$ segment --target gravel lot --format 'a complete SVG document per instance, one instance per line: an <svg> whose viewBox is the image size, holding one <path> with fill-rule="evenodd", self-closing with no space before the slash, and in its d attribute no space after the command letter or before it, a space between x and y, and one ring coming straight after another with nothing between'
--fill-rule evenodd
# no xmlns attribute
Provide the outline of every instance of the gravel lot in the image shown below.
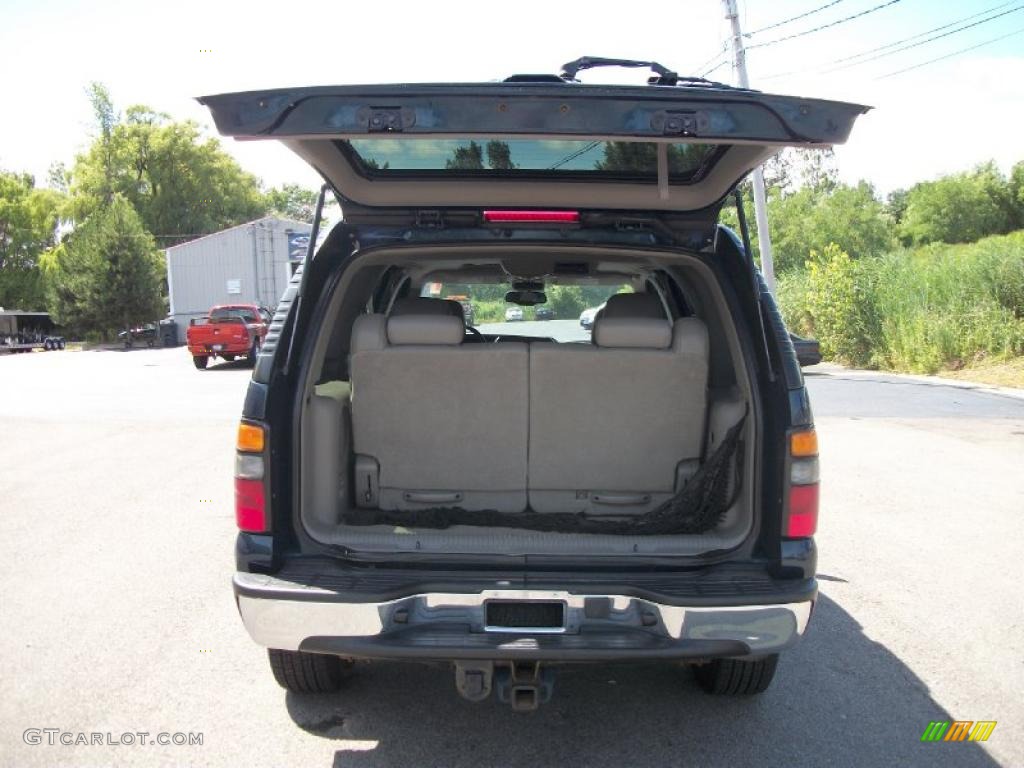
<svg viewBox="0 0 1024 768"><path fill-rule="evenodd" d="M521 717L495 701L474 705L459 698L446 668L393 664L361 668L344 694L320 698L287 695L272 681L263 651L250 642L237 618L229 582L233 566L232 462L234 433L249 372L240 362L196 372L183 349L41 353L0 358L0 495L6 551L0 575L0 765L149 765L153 764L394 766L583 765L1024 765L1024 599L1020 581L1024 536L1024 399L946 385L828 368L809 375L822 445L821 595L806 640L782 660L774 687L762 697L739 700L704 696L681 669L647 666L576 667L560 670L553 700L536 714ZM29 727L91 732L203 732L202 746L26 745L22 735ZM934 719L999 721L988 743L919 743L926 724ZM532 332L531 323L513 323L516 333Z"/></svg>

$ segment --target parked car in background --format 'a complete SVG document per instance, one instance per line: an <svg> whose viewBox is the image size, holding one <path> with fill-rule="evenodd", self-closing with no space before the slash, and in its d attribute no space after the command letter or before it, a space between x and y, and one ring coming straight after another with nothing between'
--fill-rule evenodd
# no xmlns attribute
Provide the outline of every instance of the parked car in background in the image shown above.
<svg viewBox="0 0 1024 768"><path fill-rule="evenodd" d="M580 326L586 330L591 330L593 326L596 315L604 308L605 304L602 304L596 307L590 308L583 311L580 316L579 321Z"/></svg>
<svg viewBox="0 0 1024 768"><path fill-rule="evenodd" d="M157 326L151 322L140 326L136 326L118 333L118 338L123 344L126 349L131 348L138 344L144 344L151 348L155 346L157 335Z"/></svg>
<svg viewBox="0 0 1024 768"><path fill-rule="evenodd" d="M505 319L507 322L518 321L522 321L524 318L523 308L516 306L509 306L505 312Z"/></svg>
<svg viewBox="0 0 1024 768"><path fill-rule="evenodd" d="M254 362L269 327L271 316L270 310L249 304L214 306L205 319L191 322L186 332L187 345L196 369L205 369L211 358L220 357L229 362L243 356Z"/></svg>
<svg viewBox="0 0 1024 768"><path fill-rule="evenodd" d="M535 310L535 320L549 320L554 319L555 314L553 308L542 306L538 306Z"/></svg>

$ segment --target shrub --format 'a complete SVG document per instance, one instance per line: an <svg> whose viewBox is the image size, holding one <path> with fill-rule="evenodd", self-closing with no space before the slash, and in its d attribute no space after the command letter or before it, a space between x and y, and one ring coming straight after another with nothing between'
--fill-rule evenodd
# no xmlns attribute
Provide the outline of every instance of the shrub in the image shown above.
<svg viewBox="0 0 1024 768"><path fill-rule="evenodd" d="M873 279L872 260L855 261L837 245L832 243L819 252L813 250L807 263L808 275L806 307L821 347L823 356L859 366L873 365L878 330L873 300Z"/></svg>
<svg viewBox="0 0 1024 768"><path fill-rule="evenodd" d="M913 250L898 250L881 257L854 260L835 245L811 255L806 272L786 274L779 283L779 300L788 326L795 332L818 337L824 357L858 365L930 373L944 367L957 368L981 358L1003 358L1024 353L1024 230L1004 236L994 236L969 245L934 244Z"/></svg>
<svg viewBox="0 0 1024 768"><path fill-rule="evenodd" d="M959 368L973 360L984 357L1001 358L1024 353L1024 231L1005 236L988 238L968 246L933 245L910 252L900 250L879 260L876 287L876 307L881 320L881 349L886 366L902 370L933 372L943 367Z"/></svg>

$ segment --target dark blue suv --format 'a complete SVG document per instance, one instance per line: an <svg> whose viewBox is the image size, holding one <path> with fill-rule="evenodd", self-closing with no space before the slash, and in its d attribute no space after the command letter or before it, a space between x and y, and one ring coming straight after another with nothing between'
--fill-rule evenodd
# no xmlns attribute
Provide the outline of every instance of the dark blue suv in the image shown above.
<svg viewBox="0 0 1024 768"><path fill-rule="evenodd" d="M863 106L759 93L661 71L644 86L583 85L570 76L516 76L504 82L295 88L205 97L220 131L229 137L280 140L318 170L344 214L300 270L280 302L253 374L240 425L236 470L238 536L234 590L242 619L253 640L269 649L272 670L282 686L298 692L335 691L356 660L404 659L451 662L459 694L476 701L495 693L518 710L531 710L552 695L552 668L570 662L648 661L691 664L701 685L715 693L758 693L770 685L779 656L805 633L816 596L817 444L808 397L790 338L743 240L718 223L719 213L748 173L784 146L821 147L844 142ZM531 306L553 291L584 296L603 286L609 298L582 339L575 320L488 327L466 324L461 303L439 297L467 287ZM563 321L577 336L559 336Z"/></svg>

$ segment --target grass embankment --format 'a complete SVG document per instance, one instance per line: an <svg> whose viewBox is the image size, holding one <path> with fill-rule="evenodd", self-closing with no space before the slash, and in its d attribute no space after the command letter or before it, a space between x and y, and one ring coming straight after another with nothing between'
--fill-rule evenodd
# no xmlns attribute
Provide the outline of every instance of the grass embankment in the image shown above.
<svg viewBox="0 0 1024 768"><path fill-rule="evenodd" d="M853 261L835 245L811 256L806 269L787 273L780 278L779 297L787 323L794 331L819 338L825 358L856 366L918 373L961 372L958 377L990 381L1010 386L1024 386L1024 270L1024 230L963 245L936 244Z"/></svg>

